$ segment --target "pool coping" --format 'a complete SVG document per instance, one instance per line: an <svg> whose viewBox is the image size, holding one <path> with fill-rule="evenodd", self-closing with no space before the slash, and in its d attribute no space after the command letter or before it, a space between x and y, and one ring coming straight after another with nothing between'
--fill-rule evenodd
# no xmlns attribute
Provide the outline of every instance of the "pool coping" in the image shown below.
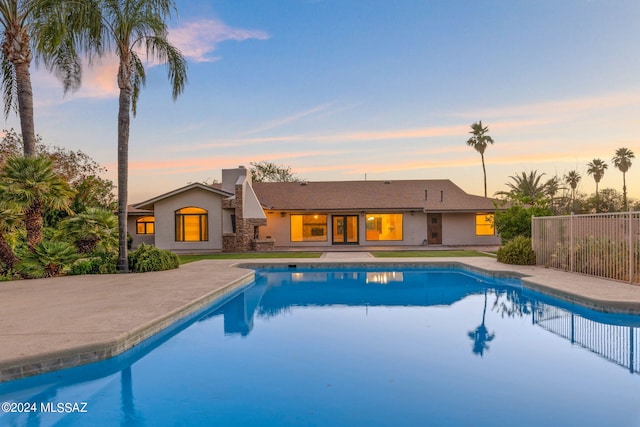
<svg viewBox="0 0 640 427"><path fill-rule="evenodd" d="M364 267L417 267L424 266L459 267L494 277L519 277L524 287L570 302L604 312L630 314L640 314L640 286L532 266L517 266L500 264L493 258L474 257L466 258L350 258L346 255L344 259L256 259L249 261L229 260L221 261L209 260L186 264L175 270L145 274L82 276L24 281L14 286L0 287L0 301L5 301L7 295L17 297L9 300L16 304L23 302L27 305L34 292L42 293L40 307L45 310L52 306L51 313L43 313L41 321L35 321L31 331L28 324L20 332L0 334L0 383L108 359L129 350L148 338L172 326L182 319L206 307L252 281L255 272L246 270L271 266L325 268ZM103 326L106 319L118 320L137 313L132 311L149 300L160 301L159 305L138 318L121 324L108 331ZM101 293L108 292L108 311L97 313L85 313L73 304L93 302L91 291L97 299ZM83 332L67 332L71 338L62 343L55 340L61 334L55 330L56 326L69 328L86 319L82 326ZM18 327L21 317L19 310L13 310L14 319L0 318L0 331L6 331L13 326ZM72 287L69 299L58 304L46 303L48 299L68 289ZM19 345L23 339L35 341L30 345L25 345L20 354L11 353L12 344ZM73 298L74 292L82 293L84 299ZM51 331L53 338L45 335L47 330ZM180 283L182 288L176 288L174 283ZM37 340L48 341L43 346Z"/></svg>

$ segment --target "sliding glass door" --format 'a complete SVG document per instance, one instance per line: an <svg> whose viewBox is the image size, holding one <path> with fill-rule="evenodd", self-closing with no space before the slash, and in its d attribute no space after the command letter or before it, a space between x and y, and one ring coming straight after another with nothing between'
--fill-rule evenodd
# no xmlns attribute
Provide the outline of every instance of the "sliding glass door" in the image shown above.
<svg viewBox="0 0 640 427"><path fill-rule="evenodd" d="M359 241L358 236L358 215L333 215L333 222L332 233L333 237L332 244L358 244Z"/></svg>

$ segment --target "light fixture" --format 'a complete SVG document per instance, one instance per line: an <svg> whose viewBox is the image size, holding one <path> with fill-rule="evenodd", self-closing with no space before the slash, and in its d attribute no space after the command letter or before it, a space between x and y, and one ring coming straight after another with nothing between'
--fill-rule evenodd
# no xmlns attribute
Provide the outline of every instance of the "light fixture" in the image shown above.
<svg viewBox="0 0 640 427"><path fill-rule="evenodd" d="M285 216L286 218L286 212L280 212L280 216L284 218Z"/></svg>

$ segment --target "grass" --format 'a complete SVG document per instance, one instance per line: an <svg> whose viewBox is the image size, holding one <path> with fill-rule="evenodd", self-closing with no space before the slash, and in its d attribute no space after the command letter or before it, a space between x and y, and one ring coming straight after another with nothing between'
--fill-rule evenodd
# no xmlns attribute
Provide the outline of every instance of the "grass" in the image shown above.
<svg viewBox="0 0 640 427"><path fill-rule="evenodd" d="M270 258L318 258L323 254L319 252L253 252L251 253L219 253L209 254L187 255L179 255L180 264L184 264L196 261L214 259L254 259L263 258L261 259Z"/></svg>
<svg viewBox="0 0 640 427"><path fill-rule="evenodd" d="M179 255L180 264L184 264L196 261L212 259L262 259L293 258L318 258L323 254L319 252L252 252L250 253L222 253L189 255ZM387 257L474 257L482 256L489 257L493 255L477 251L469 250L427 250L423 251L374 251L370 252L373 256L382 258Z"/></svg>
<svg viewBox="0 0 640 427"><path fill-rule="evenodd" d="M427 250L423 251L387 251L371 252L372 256L381 258L390 257L461 257L476 257L480 256L487 257L491 257L492 255L482 252L471 250Z"/></svg>

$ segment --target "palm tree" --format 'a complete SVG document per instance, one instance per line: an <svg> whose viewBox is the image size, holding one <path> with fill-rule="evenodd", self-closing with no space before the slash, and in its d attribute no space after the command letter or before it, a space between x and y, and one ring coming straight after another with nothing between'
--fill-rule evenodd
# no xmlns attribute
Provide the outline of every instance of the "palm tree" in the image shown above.
<svg viewBox="0 0 640 427"><path fill-rule="evenodd" d="M571 196L572 204L572 208L574 207L575 201L575 192L578 184L581 179L581 176L577 171L573 170L564 175L564 179L567 184L571 187L572 193L572 198Z"/></svg>
<svg viewBox="0 0 640 427"><path fill-rule="evenodd" d="M43 216L45 209L62 210L71 213L69 206L74 193L63 179L55 174L51 160L46 157L13 157L8 159L0 172L0 200L14 207L22 213L27 235L27 245L32 251L42 240Z"/></svg>
<svg viewBox="0 0 640 427"><path fill-rule="evenodd" d="M612 159L614 166L618 168L623 174L623 199L624 209L627 210L628 208L627 194L626 181L626 173L631 166L631 159L635 158L634 153L629 149L623 147L618 149L617 148L615 155Z"/></svg>
<svg viewBox="0 0 640 427"><path fill-rule="evenodd" d="M477 123L473 123L471 126L472 130L470 133L474 135L467 140L467 145L472 147L479 152L481 156L484 178L484 197L487 197L487 186L486 171L484 157L484 153L488 144L494 144L494 140L487 134L488 130L488 126L483 128L481 120Z"/></svg>
<svg viewBox="0 0 640 427"><path fill-rule="evenodd" d="M42 60L49 70L62 80L65 92L80 87L80 63L74 44L84 39L78 31L84 20L83 5L88 4L89 0L0 0L0 27L3 33L2 48L2 78L0 85L3 97L5 118L12 109L16 109L20 119L24 156L35 156L35 144L36 140L33 107L33 97L30 67L35 52L36 59Z"/></svg>
<svg viewBox="0 0 640 427"><path fill-rule="evenodd" d="M12 269L17 264L19 260L12 248L7 241L7 236L14 232L17 228L19 221L19 216L15 210L2 203L0 206L0 262L8 269Z"/></svg>
<svg viewBox="0 0 640 427"><path fill-rule="evenodd" d="M63 237L72 240L81 254L88 254L95 251L103 253L114 253L118 246L118 241L117 237L118 229L117 217L107 209L91 207L84 212L67 218L60 222L58 235L61 239Z"/></svg>
<svg viewBox="0 0 640 427"><path fill-rule="evenodd" d="M599 197L598 185L600 181L604 175L605 171L608 167L608 166L603 160L599 159L594 159L586 165L588 166L587 173L593 176L596 184L596 199L600 198Z"/></svg>
<svg viewBox="0 0 640 427"><path fill-rule="evenodd" d="M168 78L172 86L172 94L174 101L183 90L187 80L187 67L186 62L180 51L169 43L166 22L176 10L174 0L104 0L100 2L101 14L100 22L91 23L92 28L101 27L101 43L97 47L98 53L102 53L102 47L112 48L119 59L117 81L120 92L119 97L118 126L118 219L119 240L118 270L128 273L127 238L128 149L130 122L130 112L135 116L138 97L141 87L145 85L146 75L144 65L138 53L140 48L145 48L147 57L168 66Z"/></svg>
<svg viewBox="0 0 640 427"><path fill-rule="evenodd" d="M553 178L545 183L540 182L546 173L539 174L536 170L528 172L522 172L518 175L508 177L514 182L507 182L506 185L510 188L510 192L497 192L496 195L502 195L528 203L535 203L542 200L549 195L550 191L557 191L556 180Z"/></svg>

